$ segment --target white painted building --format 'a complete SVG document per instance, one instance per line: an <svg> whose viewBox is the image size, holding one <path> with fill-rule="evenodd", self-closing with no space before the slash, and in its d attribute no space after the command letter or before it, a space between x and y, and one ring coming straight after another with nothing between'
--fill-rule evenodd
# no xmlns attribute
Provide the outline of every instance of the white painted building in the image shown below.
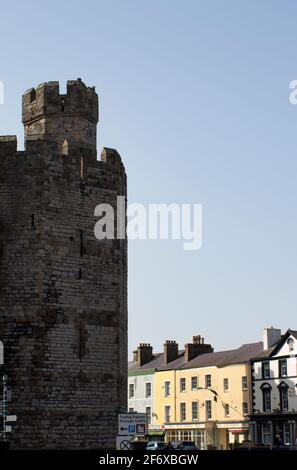
<svg viewBox="0 0 297 470"><path fill-rule="evenodd" d="M156 424L157 419L155 397L155 372L165 365L176 359L179 354L177 342L167 340L164 345L164 351L161 353L153 354L153 349L150 344L142 343L138 346L137 350L133 352L134 356L133 360L128 367L128 411L142 413L146 413L148 425L148 433L152 439L163 439L165 434L163 426Z"/></svg>
<svg viewBox="0 0 297 470"><path fill-rule="evenodd" d="M280 330L272 328L268 328L264 330L263 340L264 346L264 352L256 358L252 360L252 380L253 402L253 412L250 423L252 438L255 444L274 446L282 445L287 446L296 444L297 430L297 331L289 330L282 336Z"/></svg>
<svg viewBox="0 0 297 470"><path fill-rule="evenodd" d="M151 366L151 362L154 358L151 344L141 343L133 353L133 361L128 366L128 411L133 412L146 413L148 426L151 427L154 420L154 380L155 368Z"/></svg>
<svg viewBox="0 0 297 470"><path fill-rule="evenodd" d="M148 425L151 427L154 423L154 370L148 370L129 372L128 379L128 411L131 412L146 413Z"/></svg>
<svg viewBox="0 0 297 470"><path fill-rule="evenodd" d="M128 367L128 411L131 412L146 413L149 433L154 428L155 418L155 412L154 399L155 395L154 382L156 367L160 359L161 354L154 355L152 346L149 344L141 343L133 353L133 360Z"/></svg>

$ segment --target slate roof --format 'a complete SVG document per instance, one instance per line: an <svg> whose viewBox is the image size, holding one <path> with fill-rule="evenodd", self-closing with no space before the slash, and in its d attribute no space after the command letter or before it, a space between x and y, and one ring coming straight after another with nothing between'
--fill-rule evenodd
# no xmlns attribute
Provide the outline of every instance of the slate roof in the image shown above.
<svg viewBox="0 0 297 470"><path fill-rule="evenodd" d="M240 347L236 349L204 354L198 356L191 361L184 365L183 369L205 367L211 366L222 367L229 365L239 364L248 362L253 357L263 350L263 345L262 341L257 343L253 343L245 344Z"/></svg>
<svg viewBox="0 0 297 470"><path fill-rule="evenodd" d="M215 366L218 367L235 364L245 363L254 357L259 355L263 350L263 345L262 341L257 343L245 344L238 348L230 350L201 354L189 362L185 362L185 358L184 351L179 351L179 355L177 359L167 364L164 363L164 353L158 353L154 355L152 360L140 367L138 367L137 363L129 363L128 368L129 372L136 371L144 371L148 369L154 369L159 371L168 370L186 369Z"/></svg>
<svg viewBox="0 0 297 470"><path fill-rule="evenodd" d="M261 351L252 358L253 360L260 359L269 358L271 354L274 350L275 349L275 345L274 345L268 349L264 350Z"/></svg>
<svg viewBox="0 0 297 470"><path fill-rule="evenodd" d="M137 363L132 362L128 364L128 368L129 372L132 371L140 371L150 369L156 369L156 370L163 364L164 360L163 358L164 354L162 353L157 353L153 355L153 359L147 363L140 367L139 367Z"/></svg>
<svg viewBox="0 0 297 470"><path fill-rule="evenodd" d="M262 354L256 355L258 356L253 359L263 359L267 358L267 359L275 354L281 349L283 345L290 336L293 336L296 340L297 338L297 331L288 329L284 335L282 335L281 339L271 346L272 347L266 350L267 351L262 351Z"/></svg>
<svg viewBox="0 0 297 470"><path fill-rule="evenodd" d="M295 330L288 329L285 334L282 335L280 340L278 341L268 349L263 351L255 357L253 358L254 360L267 358L267 359L277 353L281 348L285 342L291 335L296 339L297 339L297 331Z"/></svg>

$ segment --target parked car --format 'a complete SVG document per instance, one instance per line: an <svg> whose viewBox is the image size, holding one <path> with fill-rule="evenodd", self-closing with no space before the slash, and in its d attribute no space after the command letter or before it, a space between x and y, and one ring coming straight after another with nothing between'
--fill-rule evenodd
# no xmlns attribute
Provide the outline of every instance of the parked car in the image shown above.
<svg viewBox="0 0 297 470"><path fill-rule="evenodd" d="M192 441L174 441L173 443L172 441L172 446L175 450L190 451L196 451L198 450L196 444Z"/></svg>
<svg viewBox="0 0 297 470"><path fill-rule="evenodd" d="M153 451L157 452L159 451L163 451L166 449L167 445L165 442L155 441L149 441L146 447L147 452L148 451Z"/></svg>

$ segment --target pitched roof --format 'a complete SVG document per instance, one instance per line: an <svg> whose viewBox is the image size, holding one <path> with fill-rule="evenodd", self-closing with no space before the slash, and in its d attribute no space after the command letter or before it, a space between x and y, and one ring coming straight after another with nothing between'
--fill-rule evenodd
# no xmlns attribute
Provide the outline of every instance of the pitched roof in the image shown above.
<svg viewBox="0 0 297 470"><path fill-rule="evenodd" d="M297 339L297 331L295 330L288 329L290 330L288 330L292 336L294 336L295 339Z"/></svg>
<svg viewBox="0 0 297 470"><path fill-rule="evenodd" d="M275 349L275 345L268 349L260 351L260 352L253 357L252 358L253 361L258 359L262 359L269 358L271 354L274 350Z"/></svg>
<svg viewBox="0 0 297 470"><path fill-rule="evenodd" d="M293 336L296 340L297 338L297 331L295 330L288 329L286 332L277 343L273 345L270 355L271 356L275 355L282 347L287 339L291 336Z"/></svg>
<svg viewBox="0 0 297 470"><path fill-rule="evenodd" d="M297 331L295 330L288 329L285 334L282 335L280 340L278 341L269 348L266 350L261 351L261 352L251 359L255 360L254 361L258 359L267 359L276 354L281 348L287 339L291 336L293 336L296 340L297 338Z"/></svg>
<svg viewBox="0 0 297 470"><path fill-rule="evenodd" d="M159 366L163 363L163 353L157 353L153 355L153 359L145 364L143 366L139 367L137 362L133 363L134 362L130 362L128 365L128 371L143 371L149 369L155 369L157 370Z"/></svg>
<svg viewBox="0 0 297 470"><path fill-rule="evenodd" d="M211 366L222 367L229 365L244 363L248 362L254 355L259 353L263 349L263 345L262 341L257 343L253 343L245 344L240 347L236 349L204 354L198 356L191 361L187 363L182 367L183 369L205 367Z"/></svg>
<svg viewBox="0 0 297 470"><path fill-rule="evenodd" d="M164 363L164 353L159 353L154 355L152 360L140 367L139 367L137 363L129 363L128 368L129 371L144 371L148 369L154 369L160 371L169 370L186 369L215 366L218 367L222 367L228 365L238 364L247 362L252 358L259 354L263 349L263 343L261 342L255 343L245 344L238 348L230 350L201 354L195 358L188 362L185 362L185 358L184 351L179 351L179 355L177 359L167 364Z"/></svg>

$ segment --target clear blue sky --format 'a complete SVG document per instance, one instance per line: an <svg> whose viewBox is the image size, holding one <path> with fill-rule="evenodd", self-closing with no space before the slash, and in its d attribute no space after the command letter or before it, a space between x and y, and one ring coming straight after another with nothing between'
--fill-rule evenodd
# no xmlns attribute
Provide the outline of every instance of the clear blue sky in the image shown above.
<svg viewBox="0 0 297 470"><path fill-rule="evenodd" d="M289 103L289 82L297 78L297 3L290 1L241 1L109 0L58 2L2 0L0 20L0 78L5 84L5 104L0 107L0 134L18 134L22 147L21 95L25 90L44 81L59 80L65 89L66 80L81 77L88 85L96 85L100 98L99 147L106 146L117 148L124 160L128 174L130 202L183 202L202 203L204 208L204 237L202 249L196 252L184 252L179 241L131 241L129 251L129 350L133 349L140 341L150 342L159 350L165 339L175 339L182 345L195 334L201 334L218 350L260 340L262 328L268 326L297 328L297 263L296 164L297 108Z"/></svg>

